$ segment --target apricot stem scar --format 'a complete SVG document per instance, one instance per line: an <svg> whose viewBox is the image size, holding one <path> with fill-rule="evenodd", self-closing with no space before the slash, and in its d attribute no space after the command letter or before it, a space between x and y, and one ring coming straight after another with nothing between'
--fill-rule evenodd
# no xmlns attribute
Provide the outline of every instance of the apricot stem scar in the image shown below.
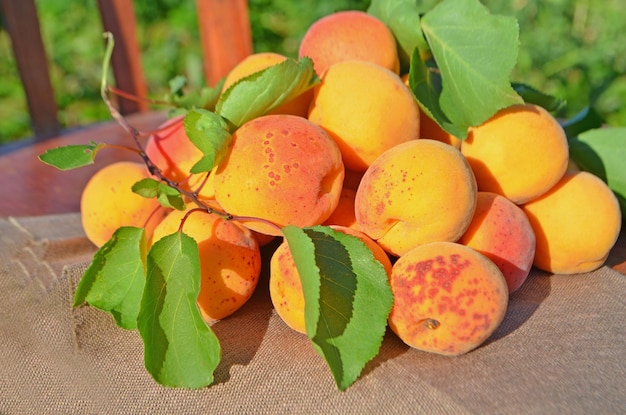
<svg viewBox="0 0 626 415"><path fill-rule="evenodd" d="M427 318L422 321L423 325L427 328L431 330L435 330L436 329L440 326L440 322L437 320L431 318Z"/></svg>

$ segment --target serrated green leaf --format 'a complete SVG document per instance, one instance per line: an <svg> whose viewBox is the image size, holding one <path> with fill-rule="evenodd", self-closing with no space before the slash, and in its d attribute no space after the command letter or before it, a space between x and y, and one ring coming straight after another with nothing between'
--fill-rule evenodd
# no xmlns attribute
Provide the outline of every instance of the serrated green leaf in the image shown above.
<svg viewBox="0 0 626 415"><path fill-rule="evenodd" d="M300 95L317 84L319 80L313 68L313 63L311 59L304 57L296 60L288 58L282 62L245 77L229 87L221 96L216 105L216 112L236 128L250 120L265 114Z"/></svg>
<svg viewBox="0 0 626 415"><path fill-rule="evenodd" d="M542 107L548 111L554 113L558 112L566 106L566 101L564 99L546 94L528 85L521 83L514 83L511 85L524 101L525 103L534 104Z"/></svg>
<svg viewBox="0 0 626 415"><path fill-rule="evenodd" d="M145 229L133 227L121 227L115 231L110 240L103 245L95 254L91 263L79 283L74 298L74 307L86 302L96 308L106 311L112 314L118 326L127 329L135 329L141 301L145 279L146 247Z"/></svg>
<svg viewBox="0 0 626 415"><path fill-rule="evenodd" d="M134 193L146 198L154 198L158 196L159 181L151 178L145 178L135 183L134 183L131 189Z"/></svg>
<svg viewBox="0 0 626 415"><path fill-rule="evenodd" d="M606 182L616 195L619 201L623 217L626 217L626 169L624 163L626 159L626 127L606 127L586 131L575 137L569 139L570 156L580 169L592 173Z"/></svg>
<svg viewBox="0 0 626 415"><path fill-rule="evenodd" d="M356 381L366 363L378 354L386 330L387 320L393 301L384 267L374 257L370 249L359 239L324 226L301 229L293 226L286 226L283 231L301 278L305 300L305 321L307 334L315 349L326 361L340 390L344 390Z"/></svg>
<svg viewBox="0 0 626 415"><path fill-rule="evenodd" d="M220 116L212 112L201 109L196 109L188 112L184 119L184 125L185 131L191 142L203 153L203 157L190 169L191 173L195 173L209 172L216 165L227 155L232 139L227 122Z"/></svg>
<svg viewBox="0 0 626 415"><path fill-rule="evenodd" d="M190 109L201 108L213 111L220 95L225 78L224 78L214 87L205 87L195 90L185 91L188 82L186 77L180 75L173 78L169 81L170 92L166 99L170 102L178 107L178 114L183 113Z"/></svg>
<svg viewBox="0 0 626 415"><path fill-rule="evenodd" d="M419 22L422 14L425 10L418 7L415 0L372 0L366 12L376 17L387 25L394 35L398 43L400 60L402 68L408 68L410 62L410 58L416 48L419 50L420 56L424 59L430 58L430 50L422 32Z"/></svg>
<svg viewBox="0 0 626 415"><path fill-rule="evenodd" d="M93 164L95 157L101 146L92 141L89 145L71 145L54 148L46 150L43 154L39 155L39 160L60 170L69 170Z"/></svg>
<svg viewBox="0 0 626 415"><path fill-rule="evenodd" d="M441 109L451 123L466 131L469 127L479 125L495 114L499 109L524 102L511 86L509 78L512 70L516 64L519 44L519 27L514 17L492 15L478 0L446 0L441 2L421 18L421 26L432 52L438 68L441 72L442 88L439 103ZM462 139L466 137L466 133L457 137Z"/></svg>
<svg viewBox="0 0 626 415"><path fill-rule="evenodd" d="M155 242L147 256L147 277L138 320L138 328L144 343L144 358L146 369L158 383L168 386L190 388L201 388L213 382L213 373L221 358L221 349L218 339L202 317L197 302L200 286L200 262L197 244L194 239L181 232L176 232Z"/></svg>

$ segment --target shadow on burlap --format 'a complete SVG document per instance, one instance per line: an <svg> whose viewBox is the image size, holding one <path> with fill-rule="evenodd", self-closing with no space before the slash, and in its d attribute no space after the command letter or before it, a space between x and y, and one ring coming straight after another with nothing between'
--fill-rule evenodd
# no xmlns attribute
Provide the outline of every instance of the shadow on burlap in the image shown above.
<svg viewBox="0 0 626 415"><path fill-rule="evenodd" d="M77 214L0 220L0 414L116 414L197 413L312 414L417 413L433 414L626 413L626 299L626 277L606 267L592 273L571 276L549 275L535 270L521 289L512 295L506 318L495 334L483 346L463 356L452 358L411 350L388 332L379 355L367 365L360 379L344 393L337 390L327 367L304 336L289 330L273 311L267 289L267 279L262 279L254 297L236 314L213 325L224 351L213 385L200 390L171 389L157 385L143 367L143 345L137 332L117 328L109 315L86 305L72 309L73 292L95 249L83 236Z"/></svg>

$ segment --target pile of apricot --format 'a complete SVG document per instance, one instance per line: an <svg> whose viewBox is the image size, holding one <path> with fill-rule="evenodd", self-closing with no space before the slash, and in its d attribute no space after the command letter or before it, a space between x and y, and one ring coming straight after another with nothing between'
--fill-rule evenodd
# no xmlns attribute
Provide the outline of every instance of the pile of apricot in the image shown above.
<svg viewBox="0 0 626 415"><path fill-rule="evenodd" d="M620 232L621 214L617 199L605 183L589 173L570 168L567 138L558 121L546 110L530 103L502 109L481 125L470 128L464 141L449 134L424 114L402 76L394 36L384 23L361 11L336 12L315 22L302 39L299 54L311 58L321 83L272 112L243 124L234 134L229 154L211 173L207 180L189 170L202 155L188 139L179 117L171 120L148 139L145 152L166 176L190 190L199 190L199 199L243 220L230 221L216 215L193 213L182 228L198 242L202 261L202 282L198 304L207 322L226 317L242 306L256 288L260 270L260 246L280 236L280 228L289 224L302 227L324 224L362 239L385 268L395 303L388 320L391 328L404 342L418 349L449 355L463 354L482 344L504 319L510 294L522 286L533 266L546 272L563 274L589 272L603 265ZM150 175L142 163L119 162L102 169L87 184L82 197L82 222L87 237L100 247L120 225L144 226L151 242L178 229L183 212L161 208L154 199L146 199L129 190L136 181ZM304 302L299 277L285 241L273 254L270 265L270 296L278 315L295 331L304 332ZM226 80L225 89L241 78L287 59L276 53L254 53L234 68Z"/></svg>

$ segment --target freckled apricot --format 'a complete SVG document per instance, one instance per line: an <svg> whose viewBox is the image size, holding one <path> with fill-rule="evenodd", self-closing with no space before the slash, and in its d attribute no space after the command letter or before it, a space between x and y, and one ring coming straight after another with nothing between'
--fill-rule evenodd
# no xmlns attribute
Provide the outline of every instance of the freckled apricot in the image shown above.
<svg viewBox="0 0 626 415"><path fill-rule="evenodd" d="M505 279L497 266L486 257L469 247L454 242L436 242L416 247L399 258L393 266L389 280L394 299L394 303L389 318L389 325L393 332L408 345L419 350L450 356L459 355L471 351L485 342L503 321L508 305L509 295Z"/></svg>
<svg viewBox="0 0 626 415"><path fill-rule="evenodd" d="M476 182L469 166L459 150L452 146L431 139L419 139L400 144L387 151L374 161L365 173L360 183L355 199L355 216L360 229L374 239L388 252L396 256L400 256L417 245L440 241L455 241L462 236L470 223L476 206Z"/></svg>
<svg viewBox="0 0 626 415"><path fill-rule="evenodd" d="M276 228L290 224L301 227L321 224L330 216L338 204L344 176L344 168L339 150L331 138L319 127L304 118L290 115L268 115L251 120L239 128L233 136L233 144L228 155L215 172L214 185L216 201L228 212L236 216L257 218L273 223L276 227L257 220L243 220L246 226L258 232L280 236L280 230Z"/></svg>
<svg viewBox="0 0 626 415"><path fill-rule="evenodd" d="M208 322L225 318L233 313L246 303L253 293L258 282L261 266L261 257L259 247L250 230L235 222L226 220L216 215L202 212L194 212L188 216L182 228L183 232L191 237L197 242L200 256L200 266L201 276L200 291L197 302L203 318ZM154 242L165 236L178 231L182 219L188 211L174 210L155 229L152 240Z"/></svg>

